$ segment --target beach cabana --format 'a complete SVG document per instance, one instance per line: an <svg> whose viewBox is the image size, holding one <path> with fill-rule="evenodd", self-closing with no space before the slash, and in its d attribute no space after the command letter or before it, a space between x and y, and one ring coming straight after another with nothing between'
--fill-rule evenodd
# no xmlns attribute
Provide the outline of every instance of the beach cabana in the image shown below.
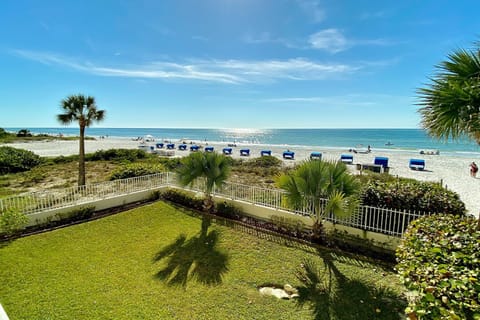
<svg viewBox="0 0 480 320"><path fill-rule="evenodd" d="M284 151L282 155L284 159L289 159L293 160L294 158L295 153L292 151Z"/></svg>
<svg viewBox="0 0 480 320"><path fill-rule="evenodd" d="M190 147L190 151L194 152L199 150L199 146L197 145L193 145Z"/></svg>
<svg viewBox="0 0 480 320"><path fill-rule="evenodd" d="M171 150L175 149L175 144L174 143L170 143L166 145L167 149Z"/></svg>
<svg viewBox="0 0 480 320"><path fill-rule="evenodd" d="M240 152L240 156L249 156L250 154L250 149L241 149Z"/></svg>
<svg viewBox="0 0 480 320"><path fill-rule="evenodd" d="M425 160L421 159L410 159L409 162L409 168L413 170L424 170L425 168Z"/></svg>
<svg viewBox="0 0 480 320"><path fill-rule="evenodd" d="M310 155L310 159L313 160L321 160L322 158L322 153L320 152L312 152Z"/></svg>
<svg viewBox="0 0 480 320"><path fill-rule="evenodd" d="M261 156L271 156L271 150L261 150Z"/></svg>
<svg viewBox="0 0 480 320"><path fill-rule="evenodd" d="M383 168L384 169L388 168L388 158L386 157L375 157L374 162L375 165L381 165Z"/></svg>
<svg viewBox="0 0 480 320"><path fill-rule="evenodd" d="M178 150L182 150L183 151L187 150L187 145L185 144L181 144L178 146Z"/></svg>
<svg viewBox="0 0 480 320"><path fill-rule="evenodd" d="M156 146L157 149L162 149L164 147L164 143L157 143Z"/></svg>
<svg viewBox="0 0 480 320"><path fill-rule="evenodd" d="M226 155L231 155L232 153L232 148L223 148L222 151L223 154Z"/></svg>
<svg viewBox="0 0 480 320"><path fill-rule="evenodd" d="M213 152L214 151L214 147L212 146L208 146L204 148L205 152Z"/></svg>
<svg viewBox="0 0 480 320"><path fill-rule="evenodd" d="M346 164L353 164L353 155L347 154L342 154L340 158L340 161Z"/></svg>

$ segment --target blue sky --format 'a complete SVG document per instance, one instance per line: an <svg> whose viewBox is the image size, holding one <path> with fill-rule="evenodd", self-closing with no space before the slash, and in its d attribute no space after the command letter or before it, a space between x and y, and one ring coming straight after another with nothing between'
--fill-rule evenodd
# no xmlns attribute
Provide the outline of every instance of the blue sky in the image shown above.
<svg viewBox="0 0 480 320"><path fill-rule="evenodd" d="M130 1L120 0L46 1L2 0L0 4L0 108L1 112L0 127L59 127L54 116L60 112L59 101L71 94L81 93L95 97L99 108L107 111L106 119L98 127L262 128L417 128L420 121L415 103L416 88L426 84L435 67L450 52L458 48L471 48L473 43L479 40L480 20L480 1L384 1L264 0L144 0Z"/></svg>

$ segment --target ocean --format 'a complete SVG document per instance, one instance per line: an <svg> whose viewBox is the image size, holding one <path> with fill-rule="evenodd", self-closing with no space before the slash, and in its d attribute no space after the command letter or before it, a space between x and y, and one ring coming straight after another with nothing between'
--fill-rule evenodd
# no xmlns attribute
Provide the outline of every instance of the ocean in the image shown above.
<svg viewBox="0 0 480 320"><path fill-rule="evenodd" d="M480 146L473 141L466 139L462 139L458 141L440 141L429 137L424 130L420 129L199 129L177 128L101 128L91 127L86 129L86 136L102 136L114 138L135 138L151 135L158 140L169 140L176 141L180 139L190 141L222 142L229 143L268 145L276 145L291 148L303 148L334 149L366 148L370 146L373 150L382 150L418 153L419 150L438 150L442 154L469 157L480 157ZM27 129L36 134L43 133L54 135L78 135L78 127L69 127L45 128L5 128L5 130L16 132L21 129Z"/></svg>

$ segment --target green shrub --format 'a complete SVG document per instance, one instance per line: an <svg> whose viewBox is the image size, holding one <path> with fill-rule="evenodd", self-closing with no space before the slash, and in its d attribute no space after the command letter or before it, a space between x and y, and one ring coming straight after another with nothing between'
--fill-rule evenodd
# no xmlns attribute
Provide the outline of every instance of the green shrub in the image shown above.
<svg viewBox="0 0 480 320"><path fill-rule="evenodd" d="M366 184L361 195L363 205L385 208L420 212L439 213L444 213L457 215L466 213L465 204L460 200L459 195L452 191L446 189L436 183L397 179L393 181L371 181Z"/></svg>
<svg viewBox="0 0 480 320"><path fill-rule="evenodd" d="M165 172L165 168L159 164L135 163L124 165L119 168L115 169L110 176L110 180L122 179L141 176L155 174Z"/></svg>
<svg viewBox="0 0 480 320"><path fill-rule="evenodd" d="M0 128L0 138L1 138L5 137L9 135L8 132L7 132L2 128Z"/></svg>
<svg viewBox="0 0 480 320"><path fill-rule="evenodd" d="M20 211L12 209L7 210L0 213L0 234L11 235L20 230L24 229L24 228L28 222L28 217Z"/></svg>
<svg viewBox="0 0 480 320"><path fill-rule="evenodd" d="M277 226L283 232L289 233L292 234L299 234L305 230L305 225L302 221L297 218L293 217L289 218L290 217L276 216L274 215L270 217L271 222Z"/></svg>
<svg viewBox="0 0 480 320"><path fill-rule="evenodd" d="M163 165L167 170L171 171L175 171L180 167L181 163L181 158L174 158L160 157L156 159L156 163L157 162Z"/></svg>
<svg viewBox="0 0 480 320"><path fill-rule="evenodd" d="M48 160L51 161L55 164L60 164L73 162L79 160L79 156L78 155L74 155L66 156L61 155L50 159Z"/></svg>
<svg viewBox="0 0 480 320"><path fill-rule="evenodd" d="M68 222L79 221L88 219L92 217L94 212L95 212L95 207L91 206L87 207L83 207L66 212L57 214L58 219L63 222Z"/></svg>
<svg viewBox="0 0 480 320"><path fill-rule="evenodd" d="M90 154L87 154L85 158L88 161L98 161L102 160L115 161L128 161L133 162L139 159L146 159L147 155L144 150L137 149L110 149L106 150L100 150Z"/></svg>
<svg viewBox="0 0 480 320"><path fill-rule="evenodd" d="M251 162L254 166L261 167L269 168L270 167L280 167L282 164L282 160L279 159L273 156L264 156L256 158L255 158L247 162Z"/></svg>
<svg viewBox="0 0 480 320"><path fill-rule="evenodd" d="M224 201L225 202L218 203L216 206L216 211L219 216L222 216L231 219L238 219L241 215L241 210L237 207L232 204L228 203Z"/></svg>
<svg viewBox="0 0 480 320"><path fill-rule="evenodd" d="M164 199L192 209L203 210L203 203L204 199L195 197L185 192L173 189L168 189L162 193L161 197Z"/></svg>
<svg viewBox="0 0 480 320"><path fill-rule="evenodd" d="M405 312L413 319L480 319L480 231L476 229L477 220L471 217L447 215L424 217L413 222L405 233L396 253L398 263L396 268L404 284L413 296Z"/></svg>
<svg viewBox="0 0 480 320"><path fill-rule="evenodd" d="M0 147L0 174L14 173L19 172L27 171L41 163L41 158L37 155L30 151L3 146L4 147Z"/></svg>
<svg viewBox="0 0 480 320"><path fill-rule="evenodd" d="M31 132L27 129L22 129L17 132L17 137L32 137L32 136Z"/></svg>

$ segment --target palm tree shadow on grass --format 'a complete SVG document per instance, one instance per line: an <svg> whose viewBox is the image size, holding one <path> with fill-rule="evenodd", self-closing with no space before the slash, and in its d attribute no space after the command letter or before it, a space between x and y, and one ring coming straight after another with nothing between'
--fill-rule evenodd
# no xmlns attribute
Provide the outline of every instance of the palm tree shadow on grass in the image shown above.
<svg viewBox="0 0 480 320"><path fill-rule="evenodd" d="M161 260L167 260L167 265L156 273L155 277L166 282L169 285L177 285L185 287L190 279L194 279L200 283L207 285L217 285L222 283L222 277L228 270L228 255L217 248L219 233L215 230L208 232L211 220L207 217L202 217L202 224L200 233L192 238L188 239L182 234L172 243L161 250L154 257L153 262L155 263Z"/></svg>
<svg viewBox="0 0 480 320"><path fill-rule="evenodd" d="M298 288L299 296L296 304L300 307L307 306L311 309L315 320L346 319L398 319L405 306L405 301L394 292L385 288L380 288L368 285L356 279L350 279L341 273L334 263L334 259L330 252L319 252L324 264L324 269L318 268L314 262L307 259L302 263L302 267L297 272L297 277L303 285Z"/></svg>

